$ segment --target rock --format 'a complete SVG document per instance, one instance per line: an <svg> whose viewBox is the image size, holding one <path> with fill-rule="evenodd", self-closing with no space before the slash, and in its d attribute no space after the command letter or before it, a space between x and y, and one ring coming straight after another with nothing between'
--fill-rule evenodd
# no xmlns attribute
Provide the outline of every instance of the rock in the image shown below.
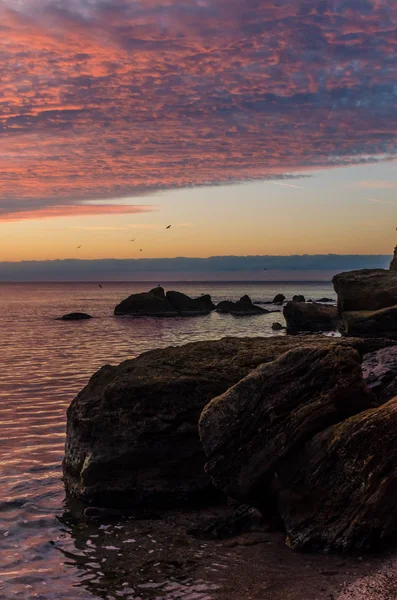
<svg viewBox="0 0 397 600"><path fill-rule="evenodd" d="M370 353L364 355L362 366L363 377L366 384L376 395L380 403L384 403L397 396L397 345Z"/></svg>
<svg viewBox="0 0 397 600"><path fill-rule="evenodd" d="M298 454L292 455L279 464L273 482L273 490L276 495L278 507L288 535L287 541L290 547L296 550L312 550L324 552L378 550L395 539L397 527L397 446L396 441L397 419L397 397L380 407L362 412L318 434Z"/></svg>
<svg viewBox="0 0 397 600"><path fill-rule="evenodd" d="M397 245L394 250L394 253L393 258L390 265L389 269L392 271L397 271Z"/></svg>
<svg viewBox="0 0 397 600"><path fill-rule="evenodd" d="M58 320L68 321L85 320L91 319L94 318L90 315L85 313L77 312L73 312L75 313L70 313L62 316L62 317L55 319Z"/></svg>
<svg viewBox="0 0 397 600"><path fill-rule="evenodd" d="M336 275L333 279L334 288L338 296L338 308L340 313L347 311L358 311L363 310L374 311L397 305L397 272L380 269L373 269L369 270L360 270L347 272Z"/></svg>
<svg viewBox="0 0 397 600"><path fill-rule="evenodd" d="M272 302L273 304L282 305L286 298L283 294L279 293L274 298Z"/></svg>
<svg viewBox="0 0 397 600"><path fill-rule="evenodd" d="M223 301L219 303L216 307L216 312L223 314L231 314L235 316L246 316L262 314L266 314L271 312L263 308L252 303L252 302L248 296L243 296L240 300L236 302L228 301Z"/></svg>
<svg viewBox="0 0 397 600"><path fill-rule="evenodd" d="M292 333L302 331L331 331L337 329L339 318L338 312L336 307L317 303L289 302L284 306L283 313L287 323L287 331Z"/></svg>
<svg viewBox="0 0 397 600"><path fill-rule="evenodd" d="M194 299L180 292L174 291L167 291L166 298L173 308L177 311L180 316L189 316L209 314L213 310L215 309L215 305L212 303L211 296L207 295Z"/></svg>
<svg viewBox="0 0 397 600"><path fill-rule="evenodd" d="M285 327L281 324L277 322L276 322L272 324L272 330L279 331L285 329Z"/></svg>
<svg viewBox="0 0 397 600"><path fill-rule="evenodd" d="M389 337L393 339L397 339L397 305L376 311L349 311L343 313L343 332L345 335L360 336L383 337Z"/></svg>
<svg viewBox="0 0 397 600"><path fill-rule="evenodd" d="M166 298L163 288L159 286L148 292L134 294L130 296L117 305L114 311L114 315L154 316L163 317L178 316L178 312Z"/></svg>
<svg viewBox="0 0 397 600"><path fill-rule="evenodd" d="M294 295L292 299L292 302L297 302L295 303L301 302L305 302L305 297L302 295Z"/></svg>
<svg viewBox="0 0 397 600"><path fill-rule="evenodd" d="M263 515L256 509L247 505L239 505L236 509L221 517L206 522L198 527L190 529L188 533L197 537L213 539L224 539L241 535L242 534L263 529Z"/></svg>
<svg viewBox="0 0 397 600"><path fill-rule="evenodd" d="M252 304L252 302L251 298L247 295L243 295L240 299L240 302L249 302L247 303Z"/></svg>
<svg viewBox="0 0 397 600"><path fill-rule="evenodd" d="M278 336L271 338L230 338L209 342L200 342L148 352L132 360L125 361L116 367L107 365L98 371L73 401L67 412L67 436L63 469L66 488L74 496L93 506L102 507L175 506L196 502L207 503L215 498L209 476L204 473L205 456L200 442L197 425L201 411L208 402L225 391L261 364L272 361L288 350L299 347L303 341L297 337ZM337 346L357 348L361 355L391 345L391 341L348 338L330 338L319 336L306 336L305 344L313 343L319 349Z"/></svg>
<svg viewBox="0 0 397 600"><path fill-rule="evenodd" d="M224 491L226 495L258 508L266 514L271 506L270 482L281 460L286 456L291 456L303 448L306 442L328 427L376 404L376 398L366 387L363 381L359 354L351 348L336 345L327 347L308 344L291 350L271 363L263 364L205 407L199 421L200 437L207 457L206 472L211 476L215 486Z"/></svg>
<svg viewBox="0 0 397 600"><path fill-rule="evenodd" d="M334 300L330 298L324 297L319 299L316 301L319 303L321 303L334 302Z"/></svg>

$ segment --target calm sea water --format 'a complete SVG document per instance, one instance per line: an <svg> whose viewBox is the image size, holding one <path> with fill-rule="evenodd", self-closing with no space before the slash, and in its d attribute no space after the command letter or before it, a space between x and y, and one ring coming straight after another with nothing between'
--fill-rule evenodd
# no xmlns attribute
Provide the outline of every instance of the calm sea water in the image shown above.
<svg viewBox="0 0 397 600"><path fill-rule="evenodd" d="M136 600L150 598L183 598L210 599L212 593L199 582L195 593L191 585L179 587L167 581L161 585L141 577L137 590L133 588L133 582L124 582L123 587L110 593L103 584L103 566L92 556L94 543L101 539L101 563L110 562L118 547L104 545L103 538L112 531L91 531L91 537L68 521L68 508L61 479L61 464L64 446L66 409L73 398L97 369L106 363L116 364L150 349L227 336L272 336L271 324L275 321L283 322L282 316L273 314L250 317L236 317L214 314L197 318L151 319L114 318L113 307L128 294L149 289L151 284L123 283L103 284L103 290L94 284L0 284L1 375L0 392L0 598L37 598L43 600L64 600L123 597ZM168 285L167 289L177 289L190 295L211 294L215 302L227 299L236 300L247 292L254 301L270 301L280 291L288 297L301 292L308 298L335 297L330 283L245 283L183 283ZM70 311L85 311L96 318L86 322L62 322L54 319ZM128 542L122 525L116 525L118 543Z"/></svg>

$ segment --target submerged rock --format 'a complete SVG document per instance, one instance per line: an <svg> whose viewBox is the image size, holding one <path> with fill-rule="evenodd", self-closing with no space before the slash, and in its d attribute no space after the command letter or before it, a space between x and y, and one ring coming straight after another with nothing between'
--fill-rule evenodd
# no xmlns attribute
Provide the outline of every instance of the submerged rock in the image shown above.
<svg viewBox="0 0 397 600"><path fill-rule="evenodd" d="M286 529L288 545L295 550L335 551L368 550L378 550L396 537L397 529L397 446L396 441L397 419L397 397L380 407L362 412L320 433L303 448L278 465L273 481L273 491L276 495L278 508Z"/></svg>
<svg viewBox="0 0 397 600"><path fill-rule="evenodd" d="M201 411L210 400L224 392L261 364L271 362L290 349L299 347L303 341L296 337L277 336L272 338L226 338L217 341L196 343L152 351L114 367L108 365L99 370L73 401L67 412L67 436L63 466L65 487L75 496L93 506L146 506L180 506L186 503L208 503L216 497L208 475L204 473L205 455L200 442L197 425ZM318 350L332 347L355 348L362 354L379 349L391 343L383 340L320 337L306 336L305 343L315 345Z"/></svg>
<svg viewBox="0 0 397 600"><path fill-rule="evenodd" d="M271 504L270 482L282 458L296 454L314 436L328 427L376 404L376 398L366 387L363 381L359 354L351 348L338 344L322 347L315 344L296 348L270 363L262 365L224 393L210 402L202 412L199 423L200 436L207 458L206 471L212 478L214 484L228 496L261 509L266 514Z"/></svg>
<svg viewBox="0 0 397 600"><path fill-rule="evenodd" d="M340 313L348 311L375 311L397 305L397 272L380 269L371 269L369 270L358 270L338 274L333 279L334 288L338 296L338 308Z"/></svg>
<svg viewBox="0 0 397 600"><path fill-rule="evenodd" d="M335 301L331 298L324 297L319 299L315 302L322 303L324 303L333 302Z"/></svg>
<svg viewBox="0 0 397 600"><path fill-rule="evenodd" d="M281 324L277 322L274 322L272 325L272 330L277 331L279 331L285 329L285 327Z"/></svg>
<svg viewBox="0 0 397 600"><path fill-rule="evenodd" d="M339 318L338 312L336 307L317 303L289 302L284 306L283 313L287 323L287 331L292 333L302 331L331 331L337 329Z"/></svg>
<svg viewBox="0 0 397 600"><path fill-rule="evenodd" d="M57 320L69 321L86 320L94 318L90 315L86 313L79 312L75 312L73 313L69 313L61 317L56 319Z"/></svg>

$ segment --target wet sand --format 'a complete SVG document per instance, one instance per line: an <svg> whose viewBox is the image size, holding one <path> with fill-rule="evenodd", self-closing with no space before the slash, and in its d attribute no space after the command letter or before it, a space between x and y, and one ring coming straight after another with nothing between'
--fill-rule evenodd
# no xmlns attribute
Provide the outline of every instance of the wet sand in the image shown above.
<svg viewBox="0 0 397 600"><path fill-rule="evenodd" d="M187 532L193 527L226 514L223 507L205 511L184 513L171 512L156 520L132 520L103 524L80 521L71 526L76 548L81 548L81 556L76 560L76 553L70 556L82 572L82 585L96 596L107 599L127 598L131 600L152 600L169 599L192 600L387 600L397 597L397 577L390 572L390 555L337 556L293 553L285 544L283 533L266 531L266 527L223 540L198 538ZM67 555L60 539L54 542L54 549Z"/></svg>

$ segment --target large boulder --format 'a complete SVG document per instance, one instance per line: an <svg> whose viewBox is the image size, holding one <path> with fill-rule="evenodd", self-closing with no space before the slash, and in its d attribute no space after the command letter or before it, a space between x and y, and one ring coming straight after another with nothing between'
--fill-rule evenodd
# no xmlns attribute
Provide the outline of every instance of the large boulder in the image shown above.
<svg viewBox="0 0 397 600"><path fill-rule="evenodd" d="M336 275L333 279L334 288L338 296L338 308L340 313L348 311L373 311L397 305L397 272L381 269L373 269L369 270L360 270L347 272Z"/></svg>
<svg viewBox="0 0 397 600"><path fill-rule="evenodd" d="M99 370L73 401L67 412L67 435L64 463L64 481L69 492L87 503L100 506L179 505L184 502L208 502L214 495L209 476L204 473L205 456L200 442L197 425L201 411L208 402L225 391L261 364L271 362L290 349L299 347L303 341L297 337L277 336L273 338L226 338L217 341L192 343L184 346L151 351L117 366L106 366ZM380 340L307 336L304 342L320 349L336 347L357 349L361 355L377 350L391 343Z"/></svg>
<svg viewBox="0 0 397 600"><path fill-rule="evenodd" d="M292 456L303 448L306 442L328 427L376 404L376 398L366 387L363 381L359 354L353 349L339 344L324 346L308 344L289 351L271 363L263 364L231 388L208 404L202 412L199 423L200 437L207 457L206 472L212 477L213 483L231 497L254 506L265 512L271 503L270 483L280 461L286 456Z"/></svg>
<svg viewBox="0 0 397 600"><path fill-rule="evenodd" d="M306 301L304 296L302 295L294 295L292 299L293 302L301 303Z"/></svg>
<svg viewBox="0 0 397 600"><path fill-rule="evenodd" d="M216 308L212 301L210 295L204 295L196 299L194 299L180 292L174 291L168 291L166 294L166 298L175 310L177 311L180 316L191 316L208 314Z"/></svg>
<svg viewBox="0 0 397 600"><path fill-rule="evenodd" d="M133 294L124 300L115 307L114 314L117 316L122 315L145 316L167 317L178 316L178 312L167 299L163 288L159 286L148 292Z"/></svg>
<svg viewBox="0 0 397 600"><path fill-rule="evenodd" d="M223 301L219 303L216 307L216 311L222 314L231 314L237 316L246 316L262 314L266 314L271 312L261 307L253 304L249 296L245 295L240 300L236 302L228 301Z"/></svg>
<svg viewBox="0 0 397 600"><path fill-rule="evenodd" d="M393 258L390 264L390 267L389 267L391 271L397 271L397 245L394 250Z"/></svg>
<svg viewBox="0 0 397 600"><path fill-rule="evenodd" d="M339 321L338 309L334 306L315 303L292 302L287 303L284 307L283 314L287 323L287 331L292 333L302 331L331 331L337 328Z"/></svg>
<svg viewBox="0 0 397 600"><path fill-rule="evenodd" d="M286 528L288 544L295 550L336 551L347 551L378 550L397 536L397 397L382 406L360 413L318 434L297 454L292 454L279 465L273 479L273 487L279 512Z"/></svg>
<svg viewBox="0 0 397 600"><path fill-rule="evenodd" d="M344 312L342 316L343 320L342 330L345 335L358 336L385 337L397 338L397 305L390 307L374 311L352 311Z"/></svg>

